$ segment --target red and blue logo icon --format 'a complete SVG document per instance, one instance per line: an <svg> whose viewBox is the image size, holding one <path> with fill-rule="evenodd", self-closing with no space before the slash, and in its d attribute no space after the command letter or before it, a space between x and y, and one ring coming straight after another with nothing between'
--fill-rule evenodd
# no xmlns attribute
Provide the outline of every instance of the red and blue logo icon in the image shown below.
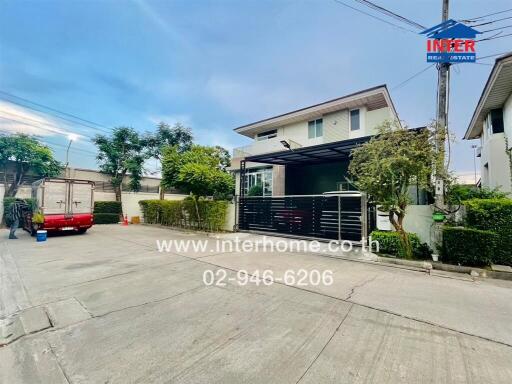
<svg viewBox="0 0 512 384"><path fill-rule="evenodd" d="M476 43L475 36L482 33L466 25L451 19L426 30L420 33L427 36L427 62L449 63L476 62Z"/></svg>

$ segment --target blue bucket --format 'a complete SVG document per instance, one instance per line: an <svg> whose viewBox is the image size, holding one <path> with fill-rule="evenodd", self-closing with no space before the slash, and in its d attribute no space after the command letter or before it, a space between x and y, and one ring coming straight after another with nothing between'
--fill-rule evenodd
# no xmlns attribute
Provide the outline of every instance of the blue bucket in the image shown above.
<svg viewBox="0 0 512 384"><path fill-rule="evenodd" d="M38 230L36 236L37 242L43 242L47 240L47 231L45 230Z"/></svg>

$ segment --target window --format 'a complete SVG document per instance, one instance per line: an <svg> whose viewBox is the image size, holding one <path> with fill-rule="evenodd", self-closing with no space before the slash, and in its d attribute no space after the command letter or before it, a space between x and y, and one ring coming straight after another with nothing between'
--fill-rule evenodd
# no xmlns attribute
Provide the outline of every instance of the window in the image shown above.
<svg viewBox="0 0 512 384"><path fill-rule="evenodd" d="M245 176L245 180L244 191L247 196L252 187L259 185L261 186L262 194L264 196L272 196L272 174L273 168L265 168L261 169L257 169L247 170Z"/></svg>
<svg viewBox="0 0 512 384"><path fill-rule="evenodd" d="M359 109L355 109L350 111L350 130L352 131L359 130L360 128L360 111Z"/></svg>
<svg viewBox="0 0 512 384"><path fill-rule="evenodd" d="M492 130L493 133L500 133L504 132L503 111L501 108L499 109L495 109L491 110L490 115Z"/></svg>
<svg viewBox="0 0 512 384"><path fill-rule="evenodd" d="M323 135L323 119L316 119L318 120L309 121L308 124L308 138L310 139L320 137L324 136Z"/></svg>
<svg viewBox="0 0 512 384"><path fill-rule="evenodd" d="M277 129L273 129L275 130L271 130L260 133L257 134L256 140L260 141L265 140L266 140L277 137Z"/></svg>

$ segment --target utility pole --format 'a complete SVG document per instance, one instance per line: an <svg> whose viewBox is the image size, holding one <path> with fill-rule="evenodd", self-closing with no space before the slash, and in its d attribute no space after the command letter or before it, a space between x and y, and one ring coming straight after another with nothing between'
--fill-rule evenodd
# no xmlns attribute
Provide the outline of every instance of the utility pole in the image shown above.
<svg viewBox="0 0 512 384"><path fill-rule="evenodd" d="M435 178L435 206L443 210L444 206L444 178L443 178L445 171L445 145L447 133L448 119L448 87L450 63L440 63L438 67L438 89L436 137L436 147L438 158L435 169L436 173ZM442 22L448 20L449 8L449 0L442 0Z"/></svg>

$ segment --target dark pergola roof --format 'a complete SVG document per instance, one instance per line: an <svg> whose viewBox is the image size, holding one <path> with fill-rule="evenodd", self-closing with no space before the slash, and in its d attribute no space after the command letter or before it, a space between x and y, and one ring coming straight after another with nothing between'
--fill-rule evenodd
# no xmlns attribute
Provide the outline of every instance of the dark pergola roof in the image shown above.
<svg viewBox="0 0 512 384"><path fill-rule="evenodd" d="M243 160L251 162L282 165L289 165L306 164L323 163L344 160L349 158L351 150L364 143L369 141L372 136L363 137L340 141L288 150L257 155L247 157Z"/></svg>

